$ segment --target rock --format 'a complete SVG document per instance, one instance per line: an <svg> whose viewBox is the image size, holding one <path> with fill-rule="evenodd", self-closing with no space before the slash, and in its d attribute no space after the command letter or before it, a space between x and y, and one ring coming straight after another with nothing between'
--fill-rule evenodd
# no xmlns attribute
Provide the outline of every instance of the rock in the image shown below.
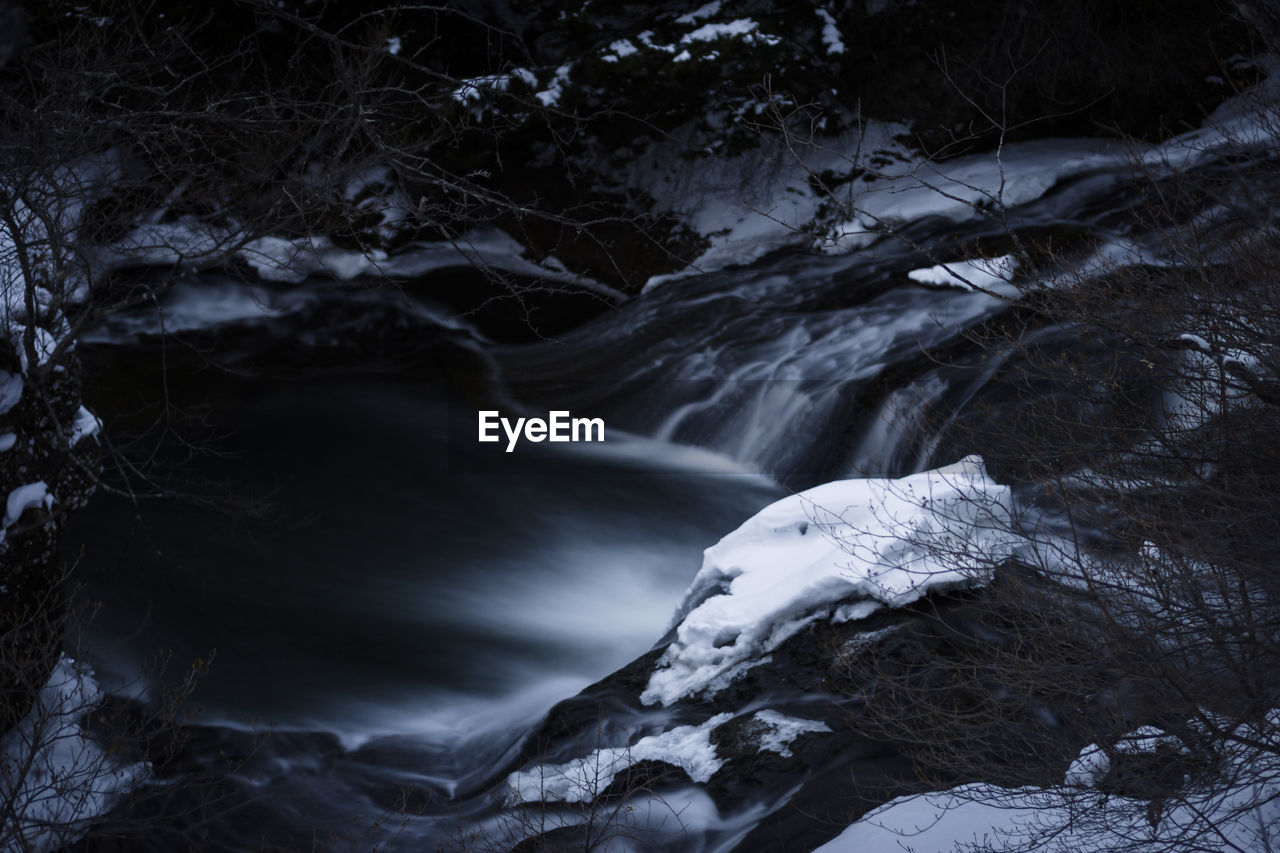
<svg viewBox="0 0 1280 853"><path fill-rule="evenodd" d="M21 511L6 528L0 546L0 732L6 731L24 716L60 657L65 617L65 569L58 552L59 537L69 512L83 506L95 488L99 466L97 442L88 438L67 446L80 412L80 363L70 352L61 358L58 369L26 375L26 387L14 407L0 416L0 434L13 434L12 446L0 452L0 493L9 494L23 485L45 483L45 493L53 498ZM12 364L0 363L0 368L15 374L21 371L11 353Z"/></svg>

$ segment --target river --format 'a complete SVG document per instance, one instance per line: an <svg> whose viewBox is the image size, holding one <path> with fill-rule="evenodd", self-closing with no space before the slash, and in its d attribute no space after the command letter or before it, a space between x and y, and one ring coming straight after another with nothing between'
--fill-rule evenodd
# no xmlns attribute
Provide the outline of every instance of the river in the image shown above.
<svg viewBox="0 0 1280 853"><path fill-rule="evenodd" d="M845 476L910 474L985 448L953 447L944 426L991 392L1003 356L978 349L963 332L1002 317L1010 304L985 293L917 284L906 273L1006 237L1003 223L932 218L915 222L904 236L836 257L784 251L747 265L666 283L551 339L500 343L417 292L320 286L296 312L211 322L162 348L154 336L113 326L87 338L88 402L116 442L143 434L142 423L172 417L175 429L154 433L154 459L178 472L176 488L203 498L140 501L102 492L71 524L65 545L85 600L106 602L76 639L110 690L147 699L194 658L213 660L192 701L198 724L170 778L195 774L230 806L143 798L161 826L127 848L164 851L195 837L203 850L300 849L319 837L350 849L421 850L465 836L501 808L500 772L550 707L655 647L700 562L700 553L759 509L791 491ZM1023 236L1121 238L1128 227L1126 185L1112 168L1077 174L1019 210L1015 226ZM475 442L475 412L482 407L529 415L560 408L606 421L604 444L522 444L512 453ZM689 812L705 850L731 847L753 814L719 815L703 803ZM236 283L213 274L169 294L175 312L201 287L235 290Z"/></svg>

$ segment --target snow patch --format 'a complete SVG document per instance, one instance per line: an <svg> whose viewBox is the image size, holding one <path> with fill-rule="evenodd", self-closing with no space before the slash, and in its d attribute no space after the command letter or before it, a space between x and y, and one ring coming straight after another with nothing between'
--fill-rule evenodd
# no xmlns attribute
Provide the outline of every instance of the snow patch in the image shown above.
<svg viewBox="0 0 1280 853"><path fill-rule="evenodd" d="M73 447L86 437L96 437L101 429L101 421L82 405L78 410L69 443Z"/></svg>
<svg viewBox="0 0 1280 853"><path fill-rule="evenodd" d="M1179 751L1184 753L1189 752L1181 739L1154 726L1145 725L1117 739L1112 748L1114 752L1121 754L1148 754L1155 753L1162 746L1176 747Z"/></svg>
<svg viewBox="0 0 1280 853"><path fill-rule="evenodd" d="M33 483L20 486L10 491L7 498L5 515L3 521L4 529L12 526L26 509L52 505L53 499L48 493L46 484L43 480Z"/></svg>
<svg viewBox="0 0 1280 853"><path fill-rule="evenodd" d="M1205 338L1197 334L1189 333L1184 333L1179 336L1179 340L1191 344L1205 354L1212 354L1213 348Z"/></svg>
<svg viewBox="0 0 1280 853"><path fill-rule="evenodd" d="M7 803L4 823L0 823L0 850L45 853L64 847L82 836L90 821L109 810L121 795L136 787L149 771L147 764L121 765L111 758L81 729L80 720L102 697L102 691L90 671L64 655L59 661L26 717L0 739L0 801Z"/></svg>
<svg viewBox="0 0 1280 853"><path fill-rule="evenodd" d="M713 16L719 12L722 5L721 0L714 0L698 8L675 19L675 23L687 25L696 23L699 20Z"/></svg>
<svg viewBox="0 0 1280 853"><path fill-rule="evenodd" d="M1218 784L1184 789L1179 796L1166 798L1154 813L1149 801L1100 792L1092 789L1108 770L1109 760L1098 744L1089 744L1072 764L1063 787L1009 789L977 782L937 793L903 796L865 815L832 841L818 848L818 853L860 853L867 850L911 849L917 853L946 853L972 845L980 849L1032 849L1060 853L1120 849L1137 853L1160 853L1172 849L1215 851L1270 849L1280 827L1280 760L1277 756L1276 712L1272 711L1264 725L1244 725L1218 741L1223 767ZM1148 725L1125 737L1146 752L1178 739Z"/></svg>
<svg viewBox="0 0 1280 853"><path fill-rule="evenodd" d="M245 235L234 229L219 227L189 216L185 216L171 222L141 223L111 245L94 248L91 252L92 260L100 273L132 266L182 264L202 266L220 262Z"/></svg>
<svg viewBox="0 0 1280 853"><path fill-rule="evenodd" d="M621 39L610 44L609 48L617 58L623 58L638 53L638 48L628 39Z"/></svg>
<svg viewBox="0 0 1280 853"><path fill-rule="evenodd" d="M834 18L827 10L819 8L814 10L823 23L822 39L828 54L836 55L845 53L846 49Z"/></svg>
<svg viewBox="0 0 1280 853"><path fill-rule="evenodd" d="M1073 760L1067 771L1064 781L1066 786L1088 788L1095 787L1106 776L1110 769L1110 759L1106 752L1097 744L1090 744L1081 750L1077 758Z"/></svg>
<svg viewBox="0 0 1280 853"><path fill-rule="evenodd" d="M1017 259L1011 254L993 258L982 258L942 264L927 268L914 270L908 273L908 278L919 283L937 286L954 287L964 290L980 290L1015 299L1019 294L1018 289L1010 283L1018 265Z"/></svg>
<svg viewBox="0 0 1280 853"><path fill-rule="evenodd" d="M564 86L568 83L572 65L564 64L557 68L547 88L535 93L537 99L544 107L553 107L557 105L563 94Z"/></svg>
<svg viewBox="0 0 1280 853"><path fill-rule="evenodd" d="M595 750L592 754L559 765L539 765L530 770L515 772L508 777L509 801L514 804L532 802L590 802L608 788L618 774L640 761L651 760L664 762L682 768L694 782L706 783L723 764L710 740L710 732L733 717L731 713L721 713L696 726L680 726L658 734L642 738L629 747L614 747Z"/></svg>
<svg viewBox="0 0 1280 853"><path fill-rule="evenodd" d="M832 733L831 728L822 722L787 716L773 710L765 710L756 713L753 719L765 725L768 730L760 740L760 751L772 751L784 757L793 757L789 745L795 738L804 733Z"/></svg>
<svg viewBox="0 0 1280 853"><path fill-rule="evenodd" d="M378 272L380 262L386 260L386 253L378 251L367 253L337 247L328 238L320 237L290 239L269 236L256 239L246 244L238 254L266 281L297 283L314 274L325 274L343 280Z"/></svg>
<svg viewBox="0 0 1280 853"><path fill-rule="evenodd" d="M524 257L525 248L508 234L497 229L479 229L449 241L414 243L392 256L378 250L366 253L338 248L324 237L297 238L263 237L248 243L239 254L267 282L298 283L313 275L321 275L347 281L364 275L382 277L416 277L438 269L469 266L484 270L523 275L571 284L621 302L626 297L614 288L568 271L562 263L551 256L538 263Z"/></svg>
<svg viewBox="0 0 1280 853"><path fill-rule="evenodd" d="M713 41L723 38L738 38L751 43L761 43L771 46L779 44L781 39L776 36L760 33L757 22L751 19L739 19L723 23L708 23L684 35L679 41L683 45Z"/></svg>
<svg viewBox="0 0 1280 853"><path fill-rule="evenodd" d="M653 39L653 33L650 29L639 33L636 37L641 44L648 48L669 53L675 53L676 49L674 45L663 44L655 43ZM708 4L718 6L719 4Z"/></svg>
<svg viewBox="0 0 1280 853"><path fill-rule="evenodd" d="M852 215L831 229L827 251L849 251L867 245L887 231L932 216L960 222L982 218L989 209L1014 208L1040 198L1063 177L1093 169L1118 168L1128 162L1128 155L1120 146L1105 142L1050 140L1007 146L999 157L989 153L964 157L942 163L912 160L886 164L876 170L877 178L858 187L848 184L847 206Z"/></svg>
<svg viewBox="0 0 1280 853"><path fill-rule="evenodd" d="M680 215L690 228L707 239L708 247L683 270L649 278L645 291L670 281L739 264L748 264L777 249L813 245L812 229L826 200L813 192L810 183L812 175L865 166L864 159L887 152L905 159L907 150L893 138L907 132L907 125L867 120L859 130L809 145L798 144L788 150L760 148L730 157L701 158L692 162L682 155L687 147L680 141L654 146L643 159L632 164L628 184L653 195L659 205Z"/></svg>
<svg viewBox="0 0 1280 853"><path fill-rule="evenodd" d="M31 367L30 360L26 345L25 335L28 330L32 332L32 339L33 349L37 366L46 364L53 355L59 344L59 340L51 331L39 326L27 326L21 323L16 323L10 329L10 339L13 349L17 353L21 369L24 374L28 372Z"/></svg>

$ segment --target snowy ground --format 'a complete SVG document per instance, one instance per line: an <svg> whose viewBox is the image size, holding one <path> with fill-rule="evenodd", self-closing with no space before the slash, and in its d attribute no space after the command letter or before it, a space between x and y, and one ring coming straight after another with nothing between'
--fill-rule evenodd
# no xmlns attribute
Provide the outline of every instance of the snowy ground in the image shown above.
<svg viewBox="0 0 1280 853"><path fill-rule="evenodd" d="M702 272L749 262L781 247L805 247L839 254L865 247L905 226L931 216L959 222L1012 213L1069 178L1102 173L1119 183L1142 169L1156 175L1189 170L1229 151L1274 145L1280 130L1278 118L1261 104L1276 102L1276 61L1264 60L1258 66L1271 75L1256 87L1227 101L1205 120L1201 128L1172 137L1163 143L1128 146L1099 140L1050 139L1011 144L994 151L934 163L903 143L907 126L864 120L860 129L833 138L791 139L734 157L688 162L660 145L634 166L630 182L676 212L711 245L684 270L651 278L646 288ZM825 199L816 192L810 178L825 175ZM964 285L954 274L950 283Z"/></svg>
<svg viewBox="0 0 1280 853"><path fill-rule="evenodd" d="M1178 739L1148 726L1121 739L1107 751L1095 744L1086 746L1068 771L1062 787L1009 789L979 784L964 785L944 792L901 797L864 816L832 841L818 848L818 853L855 853L902 850L917 853L950 853L957 850L1130 851L1134 853L1162 853L1169 850L1234 851L1271 850L1280 827L1280 768L1272 725L1265 726L1270 735L1245 725L1235 732L1240 741L1228 746L1220 772L1222 784L1157 804L1097 791L1111 764L1109 754L1151 752Z"/></svg>

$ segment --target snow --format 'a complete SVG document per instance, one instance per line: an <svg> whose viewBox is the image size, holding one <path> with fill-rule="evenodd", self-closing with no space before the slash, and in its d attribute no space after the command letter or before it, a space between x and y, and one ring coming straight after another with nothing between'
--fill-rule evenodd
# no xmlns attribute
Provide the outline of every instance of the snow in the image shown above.
<svg viewBox="0 0 1280 853"><path fill-rule="evenodd" d="M386 253L378 251L368 253L336 247L328 238L318 237L291 239L269 236L256 239L246 244L239 254L266 281L297 283L311 275L322 274L345 280L368 274L378 274L380 262L386 260Z"/></svg>
<svg viewBox="0 0 1280 853"><path fill-rule="evenodd" d="M59 344L59 340L53 333L42 327L36 326L31 328L33 335L33 346L37 365L46 364ZM30 360L25 344L25 334L28 328L24 322L11 323L9 331L9 336L13 350L17 353L21 369L24 374L30 369Z"/></svg>
<svg viewBox="0 0 1280 853"><path fill-rule="evenodd" d="M661 44L653 42L653 33L650 29L641 32L636 36L637 40L646 47L655 50L671 53L675 53L676 49L675 45ZM708 5L719 5L717 3Z"/></svg>
<svg viewBox="0 0 1280 853"><path fill-rule="evenodd" d="M1090 744L1081 750L1077 758L1073 760L1069 767L1063 783L1068 786L1085 788L1094 787L1106 776L1110 769L1110 759L1106 752L1097 744Z"/></svg>
<svg viewBox="0 0 1280 853"><path fill-rule="evenodd" d="M708 42L723 38L739 38L754 43L761 43L772 46L780 43L780 37L759 33L757 21L749 19L739 19L723 23L708 23L682 36L679 43L686 45L702 42Z"/></svg>
<svg viewBox="0 0 1280 853"><path fill-rule="evenodd" d="M346 279L374 270L385 254L375 250L368 253L339 249L324 237L289 239L268 235L249 241L247 232L236 226L216 226L186 215L174 221L141 223L110 245L89 248L86 254L98 276L114 270L133 266L183 264L197 269L220 265L234 256L245 261L266 280L296 282L313 273L323 273ZM411 204L394 182L389 168L374 167L357 172L345 185L342 196L362 214L378 213L379 221L374 230L384 239L392 238Z"/></svg>
<svg viewBox="0 0 1280 853"><path fill-rule="evenodd" d="M619 303L626 297L611 287L568 271L553 255L536 262L522 257L523 247L506 233L496 230L476 230L449 242L422 242L409 245L395 255L369 254L337 249L326 241L265 237L251 242L240 254L269 282L298 284L315 275L343 281L365 275L407 279L442 269L474 267L498 274L510 273L569 285ZM133 312L114 314L80 336L85 342L118 341L139 336L214 328L225 324L270 320L304 311L325 294L322 288L264 286L217 274L205 274L197 279L183 279L167 289L156 306ZM406 302L404 309L447 327L461 329L467 327L420 303ZM359 300L359 294L347 291L347 298ZM0 406L6 387L0 382Z"/></svg>
<svg viewBox="0 0 1280 853"><path fill-rule="evenodd" d="M918 853L947 853L972 844L979 849L1033 849L1058 853L1120 849L1137 853L1160 853L1172 849L1211 851L1268 850L1280 827L1280 762L1273 710L1265 725L1243 725L1219 741L1224 768L1216 783L1188 789L1164 800L1153 827L1149 802L1092 790L1109 768L1109 759L1096 743L1085 747L1071 766L1064 787L1011 789L980 784L962 785L946 791L901 797L867 814L818 851L822 853L860 853L867 850L912 850ZM1125 737L1147 752L1161 744L1179 740L1148 725Z"/></svg>
<svg viewBox="0 0 1280 853"><path fill-rule="evenodd" d="M535 97L544 107L553 107L557 105L563 93L563 87L568 82L572 64L565 64L558 67L546 89L536 92Z"/></svg>
<svg viewBox="0 0 1280 853"><path fill-rule="evenodd" d="M22 376L18 374L13 374L6 371L0 371L0 414L8 413L19 402L24 386L24 381Z"/></svg>
<svg viewBox="0 0 1280 853"><path fill-rule="evenodd" d="M843 172L868 157L888 151L905 158L905 148L893 138L909 130L902 124L866 121L861 129L811 145L796 144L788 149L761 148L730 157L701 158L691 162L683 155L688 143L680 138L654 147L630 167L629 184L652 195L659 205L680 215L691 229L707 239L709 246L685 268L675 273L655 276L646 283L645 290L698 273L751 262L777 249L811 245L814 239L808 230L818 218L824 200L811 191L810 176L828 170Z"/></svg>
<svg viewBox="0 0 1280 853"><path fill-rule="evenodd" d="M530 770L515 772L508 777L509 801L516 804L527 802L589 802L609 787L617 775L638 762L646 760L660 761L682 768L694 782L706 783L723 764L710 740L711 731L732 718L731 713L720 713L699 725L679 726L662 733L641 738L632 746L597 749L590 755L557 765L539 765Z"/></svg>
<svg viewBox="0 0 1280 853"><path fill-rule="evenodd" d="M69 443L73 447L86 437L96 437L101 429L101 421L87 409L81 405L78 411Z"/></svg>
<svg viewBox="0 0 1280 853"><path fill-rule="evenodd" d="M911 851L915 853L954 853L966 844L985 850L984 842L999 850L999 843L1009 835L1017 836L1019 828L1037 818L1037 803L1031 790L1011 803L984 799L985 790L980 786L967 786L940 794L920 795L899 798L861 818L833 840L816 849L813 853L864 853L868 851ZM1058 804L1057 798L1048 797L1046 805L1051 807Z"/></svg>
<svg viewBox="0 0 1280 853"><path fill-rule="evenodd" d="M385 43L386 45L387 52L392 55L398 55L402 49L402 39L398 36L392 36L387 38Z"/></svg>
<svg viewBox="0 0 1280 853"><path fill-rule="evenodd" d="M999 152L968 156L943 163L913 161L895 177L891 168L878 170L879 177L853 193L848 203L854 214L834 229L832 251L856 249L875 239L878 232L936 215L956 222L980 218L986 210L998 207L1011 209L1038 199L1062 179L1091 172L1106 172L1121 181L1135 165L1166 171L1183 171L1208 161L1228 148L1275 144L1277 124L1268 110L1259 109L1257 98L1270 90L1280 90L1280 84L1270 77L1255 90L1233 98L1215 111L1201 128L1176 136L1161 144L1129 147L1089 140L1044 140L1006 145Z"/></svg>
<svg viewBox="0 0 1280 853"><path fill-rule="evenodd" d="M1154 726L1145 725L1117 739L1112 748L1115 752L1123 754L1132 754L1155 753L1161 745L1166 745L1176 747L1183 752L1187 751L1185 746L1177 736L1168 733Z"/></svg>
<svg viewBox="0 0 1280 853"><path fill-rule="evenodd" d="M722 4L721 0L712 0L712 1L698 8L693 11L676 18L674 23L681 24L693 24L701 19L713 16L719 12Z"/></svg>
<svg viewBox="0 0 1280 853"><path fill-rule="evenodd" d="M1019 294L1019 290L1010 283L1018 265L1017 259L1011 254L993 258L982 258L942 264L927 268L914 270L908 273L908 278L919 283L939 286L954 287L964 290L979 290L1015 299Z"/></svg>
<svg viewBox="0 0 1280 853"><path fill-rule="evenodd" d="M681 271L650 278L645 289L695 274L753 261L769 252L788 247L815 247L837 255L862 249L903 227L932 216L958 223L983 219L999 209L1012 210L1039 200L1066 179L1088 180L1098 187L1131 179L1136 166L1158 175L1189 169L1237 148L1275 145L1280 122L1267 104L1280 98L1276 61L1262 60L1270 78L1224 103L1200 127L1159 144L1127 145L1099 140L1046 139L1005 145L998 151L953 158L939 164L922 158L899 141L910 129L904 125L861 121L861 131L806 141L792 137L782 153L764 148L733 157L684 162L680 144L655 147L632 167L631 185L650 194L709 242L708 248ZM682 38L683 44L728 34L751 38L756 22L742 19L729 23L707 24ZM1146 263L1150 251L1122 240L1104 245L1095 263ZM830 199L819 197L809 185L809 176L827 173L858 176L829 186Z"/></svg>
<svg viewBox="0 0 1280 853"><path fill-rule="evenodd" d="M103 696L90 671L63 654L26 717L0 739L0 801L7 803L5 816L0 822L0 850L42 853L59 849L82 836L89 822L111 808L120 796L136 786L150 770L146 764L121 765L111 758L81 729L80 720Z"/></svg>
<svg viewBox="0 0 1280 853"><path fill-rule="evenodd" d="M1132 166L1127 150L1117 144L1094 140L1046 140L1007 146L999 159L990 153L956 158L940 164L920 160L900 141L910 128L898 123L867 121L857 130L807 143L795 139L785 152L762 148L733 157L686 163L673 152L656 146L650 166L633 166L632 184L652 194L663 205L681 214L691 229L704 236L711 245L682 272L651 278L645 289L688 275L750 262L774 250L795 246L816 247L832 254L843 254L871 245L895 229L935 215L958 223L983 218L993 207L1016 207L1040 198L1062 178L1097 171L1115 170L1117 181ZM826 172L842 174L865 169L870 181L860 178L828 187L840 206L834 215L810 184L810 176Z"/></svg>
<svg viewBox="0 0 1280 853"><path fill-rule="evenodd" d="M327 238L315 237L289 239L271 236L257 239L247 244L238 254L267 282L298 283L315 274L347 281L365 275L383 277L416 277L435 270L458 267L470 267L560 282L598 293L612 300L622 301L625 297L616 289L568 271L558 259L549 256L540 263L524 258L525 248L508 234L497 229L477 229L450 241L412 243L393 256L380 251L364 252L337 248Z"/></svg>
<svg viewBox="0 0 1280 853"><path fill-rule="evenodd" d="M876 179L851 189L848 205L854 214L833 227L829 251L849 251L877 240L882 232L933 216L959 222L980 219L991 208L1014 208L1040 198L1063 177L1109 167L1117 170L1129 161L1127 151L1119 145L1095 140L1041 140L1006 146L998 157L991 153L966 156L942 163L909 161L878 168Z"/></svg>
<svg viewBox="0 0 1280 853"><path fill-rule="evenodd" d="M831 617L833 623L840 624L865 618L879 609L879 603L872 601L858 601L841 605L834 610Z"/></svg>
<svg viewBox="0 0 1280 853"><path fill-rule="evenodd" d="M756 713L753 719L765 725L768 729L765 735L761 738L760 749L774 752L784 757L792 757L789 745L795 738L804 733L832 733L831 728L822 722L787 716L773 710L764 710Z"/></svg>
<svg viewBox="0 0 1280 853"><path fill-rule="evenodd" d="M198 266L218 263L244 235L237 231L212 225L190 216L185 216L171 222L140 224L111 245L97 248L91 252L93 262L101 272L134 266L176 264L180 263Z"/></svg>
<svg viewBox="0 0 1280 853"><path fill-rule="evenodd" d="M304 291L282 293L217 275L206 275L199 278L180 281L165 292L156 305L143 311L106 317L100 325L83 333L80 339L87 342L117 342L145 335L157 335L212 328L231 323L265 320L299 310L311 303L311 294Z"/></svg>
<svg viewBox="0 0 1280 853"><path fill-rule="evenodd" d="M1273 57L1261 57L1256 64L1267 76L1255 86L1223 102L1205 121L1200 128L1173 137L1162 144L1149 147L1141 152L1139 162L1145 166L1182 171L1206 163L1227 149L1274 147L1280 130L1274 105L1280 94L1280 59Z"/></svg>
<svg viewBox="0 0 1280 853"><path fill-rule="evenodd" d="M343 192L343 199L353 204L358 217L367 222L376 215L376 224L362 225L362 230L375 234L386 244L395 238L414 205L401 188L392 170L385 166L374 166L359 170L348 180Z"/></svg>
<svg viewBox="0 0 1280 853"><path fill-rule="evenodd" d="M828 54L836 55L845 53L845 47L834 18L827 10L819 8L814 10L823 23L822 39Z"/></svg>
<svg viewBox="0 0 1280 853"><path fill-rule="evenodd" d="M980 458L971 456L945 467L896 480L858 479L832 482L780 500L765 509L710 548L677 613L676 637L659 661L641 697L643 703L668 705L684 697L718 692L810 622L829 617L840 604L863 602L862 616L882 606L901 607L929 593L980 584L989 579L994 565L1018 552L1023 539L1014 532L1010 491L987 477Z"/></svg>
<svg viewBox="0 0 1280 853"><path fill-rule="evenodd" d="M1205 338L1197 334L1189 333L1184 333L1179 336L1180 340L1191 344L1205 354L1212 354L1213 348Z"/></svg>
<svg viewBox="0 0 1280 853"><path fill-rule="evenodd" d="M16 433L8 432L0 436L0 452L6 452L12 449L16 442Z"/></svg>
<svg viewBox="0 0 1280 853"><path fill-rule="evenodd" d="M627 39L621 39L610 44L609 48L617 58L624 58L638 52L638 48Z"/></svg>
<svg viewBox="0 0 1280 853"><path fill-rule="evenodd" d="M60 290L79 294L83 270L72 258L78 244L80 220L86 207L103 197L108 189L123 173L123 157L117 149L110 149L100 154L85 157L23 185L20 192L11 188L11 195L17 196L9 211L18 233L7 227L0 228L0 290L7 307L5 318L12 326L15 318L25 319L25 287L29 282L37 291L37 299L48 298L48 284L59 280L59 273L67 274L68 279ZM34 281L25 281L17 246L23 247Z"/></svg>
<svg viewBox="0 0 1280 853"><path fill-rule="evenodd" d="M292 237L264 236L245 242L232 252L267 282L297 284L315 275L347 281L365 275L420 275L439 269L474 265L538 278L562 280L621 299L621 293L592 280L571 274L552 256L540 263L524 259L525 247L499 229L477 229L450 241L412 243L394 256L380 250L362 251L339 247L325 237ZM124 265L185 263L201 267L223 263L243 238L243 233L222 231L189 219L172 223L154 224L135 229L120 241L96 252L95 259L102 269L117 269ZM391 182L388 169L376 168L354 175L342 195L362 210L376 210L384 217L380 229L393 228L402 212L398 206L407 203L398 189L386 195L366 193L374 184Z"/></svg>
<svg viewBox="0 0 1280 853"><path fill-rule="evenodd" d="M53 500L52 496L48 494L46 483L42 481L20 486L10 491L7 498L6 511L2 525L7 528L16 522L25 509L51 505Z"/></svg>
<svg viewBox="0 0 1280 853"><path fill-rule="evenodd" d="M1171 849L1192 849L1200 851L1266 850L1280 820L1280 803L1266 801L1280 793L1272 786L1241 785L1219 795L1193 796L1188 802L1168 801L1155 828L1150 825L1147 802L1075 788L1005 789L973 784L938 793L899 798L863 817L835 839L816 849L815 853L862 853L869 850L909 850L915 853L951 853L959 849L1002 850L1034 850L1059 853L1121 849L1135 853L1162 853ZM1194 839L1192 843L1170 841L1180 837Z"/></svg>

